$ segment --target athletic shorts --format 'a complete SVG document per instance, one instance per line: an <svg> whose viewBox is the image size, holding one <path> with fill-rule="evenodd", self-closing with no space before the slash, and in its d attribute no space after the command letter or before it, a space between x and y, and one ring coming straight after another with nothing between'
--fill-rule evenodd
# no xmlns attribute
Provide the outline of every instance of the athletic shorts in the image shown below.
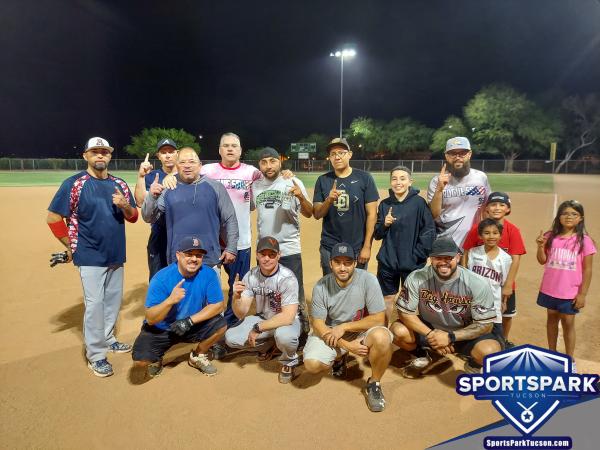
<svg viewBox="0 0 600 450"><path fill-rule="evenodd" d="M336 358L340 355L347 354L346 350L328 346L320 337L311 334L309 335L303 351L303 360L316 360L326 365L331 366ZM369 329L365 332L355 333L346 333L343 338L346 340L351 340L360 339L362 343L368 335L373 331L379 328L381 328L387 331L389 335L391 344L393 340L393 335L389 329L383 326L376 326Z"/></svg>
<svg viewBox="0 0 600 450"><path fill-rule="evenodd" d="M505 312L502 315L502 317L513 317L517 314L516 307L516 300L515 291L513 291L513 292L509 298L508 298Z"/></svg>
<svg viewBox="0 0 600 450"><path fill-rule="evenodd" d="M541 292L539 292L537 300L537 304L548 309L554 310L559 312L563 314L574 315L579 313L579 310L573 306L573 300L567 299L561 299L550 296Z"/></svg>
<svg viewBox="0 0 600 450"><path fill-rule="evenodd" d="M383 294L384 296L388 296L397 294L401 285L405 281L406 277L411 273L409 272L404 272L394 271L378 263L377 274L377 278Z"/></svg>
<svg viewBox="0 0 600 450"><path fill-rule="evenodd" d="M142 329L133 346L132 357L134 361L148 361L155 362L160 361L165 353L173 346L180 343L194 343L201 342L211 337L220 329L226 325L225 319L220 314L210 319L196 324L195 323L187 333L182 336L176 334L145 323L142 325Z"/></svg>
<svg viewBox="0 0 600 450"><path fill-rule="evenodd" d="M491 332L480 336L471 340L463 341L458 341L454 343L455 354L459 354L467 357L471 357L471 352L477 343L484 340L494 340L498 342L503 351L505 347L504 339L502 335L502 325L494 323L494 325ZM423 348L429 347L426 337L418 334L416 334L418 347ZM425 323L431 328L436 328L421 319Z"/></svg>

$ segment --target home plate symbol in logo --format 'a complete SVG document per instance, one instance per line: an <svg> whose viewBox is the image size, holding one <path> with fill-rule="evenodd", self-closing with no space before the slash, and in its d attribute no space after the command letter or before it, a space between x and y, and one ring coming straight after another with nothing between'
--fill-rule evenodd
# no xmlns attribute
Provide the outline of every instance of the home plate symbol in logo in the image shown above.
<svg viewBox="0 0 600 450"><path fill-rule="evenodd" d="M462 395L474 395L477 400L491 400L494 407L517 429L524 435L531 435L553 416L561 402L574 401L585 395L597 395L598 375L580 374L573 373L572 361L569 356L530 345L524 345L485 357L483 374L465 374L458 377L456 383L456 391Z"/></svg>

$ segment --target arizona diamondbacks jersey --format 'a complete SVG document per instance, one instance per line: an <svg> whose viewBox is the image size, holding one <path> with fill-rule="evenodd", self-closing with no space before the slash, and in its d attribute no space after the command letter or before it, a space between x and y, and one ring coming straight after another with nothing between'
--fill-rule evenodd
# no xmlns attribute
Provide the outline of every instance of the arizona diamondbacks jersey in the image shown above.
<svg viewBox="0 0 600 450"><path fill-rule="evenodd" d="M438 237L452 237L456 244L461 248L467 234L473 225L479 221L479 210L485 202L491 190L486 173L471 168L468 174L464 177L459 179L452 176L442 193L442 209L439 217L435 219ZM428 186L427 198L429 204L433 198L438 181L439 175L435 175Z"/></svg>
<svg viewBox="0 0 600 450"><path fill-rule="evenodd" d="M448 281L444 281L437 277L431 265L414 271L408 276L396 303L398 310L403 313L417 315L437 328L446 331L453 331L464 328L474 322L488 323L493 321L496 315L493 295L488 282L482 277L462 267L457 266L457 276Z"/></svg>
<svg viewBox="0 0 600 450"><path fill-rule="evenodd" d="M468 268L475 273L480 275L487 279L493 292L496 314L495 323L502 323L501 301L502 299L502 287L505 282L512 263L512 259L510 255L503 250L499 248L499 253L492 261L485 252L485 246L481 245L473 248L469 251L468 260Z"/></svg>
<svg viewBox="0 0 600 450"><path fill-rule="evenodd" d="M298 282L293 272L280 264L278 271L269 277L262 274L258 266L253 267L243 278L243 282L246 286L246 290L243 291L242 296L247 297L253 297L256 302L256 313L262 315L266 321L281 312L283 306L289 305L298 304Z"/></svg>

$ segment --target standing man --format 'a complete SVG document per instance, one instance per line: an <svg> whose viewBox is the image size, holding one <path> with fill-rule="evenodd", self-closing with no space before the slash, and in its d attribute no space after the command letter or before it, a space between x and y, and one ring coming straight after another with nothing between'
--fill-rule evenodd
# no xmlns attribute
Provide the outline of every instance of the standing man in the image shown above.
<svg viewBox="0 0 600 450"><path fill-rule="evenodd" d="M379 196L375 183L371 175L367 172L350 167L352 152L348 143L345 138L335 138L328 145L329 158L334 170L319 176L316 182L313 200L313 214L316 219L323 219L323 224L320 245L320 259L323 275L330 273L330 251L336 243L347 242L358 256L358 268L366 269L371 255L371 247L377 215L377 203Z"/></svg>
<svg viewBox="0 0 600 450"><path fill-rule="evenodd" d="M380 381L389 364L392 352L392 334L385 326L385 305L382 293L375 276L364 270L358 269L353 248L348 243L339 243L334 245L330 253L330 273L319 280L313 290L312 303L313 333L309 336L303 353L304 365L309 373L318 373L327 371L331 368L334 376L344 377L346 369L346 360L348 353L363 357L368 357L371 367L372 373L365 386L364 391L369 409L374 412L384 411L385 401L380 385Z"/></svg>
<svg viewBox="0 0 600 450"><path fill-rule="evenodd" d="M491 190L486 173L470 168L470 159L472 154L469 140L464 137L456 137L448 140L446 145L445 154L446 163L442 167L440 174L433 177L429 185L427 197L437 229L438 237L451 237L459 247L462 247L465 237L473 225L479 222L484 204Z"/></svg>
<svg viewBox="0 0 600 450"><path fill-rule="evenodd" d="M408 277L396 304L400 318L390 328L395 337L394 343L406 351L429 348L433 354L414 359L409 366L405 367L402 373L406 378L417 378L438 362L444 355L456 353L466 358L465 371L469 373L478 373L481 369L484 357L488 355L502 350L502 336L495 334L493 325L496 314L492 290L486 279L458 265L460 258L460 250L450 237L441 237L434 242L430 253L431 265L412 272Z"/></svg>
<svg viewBox="0 0 600 450"><path fill-rule="evenodd" d="M200 175L201 163L195 150L184 146L177 155L177 185L175 190L165 189L157 182L153 182L142 206L142 218L149 223L154 223L164 214L167 233L167 261L175 263L178 242L185 236L196 235L203 242L206 253L202 261L206 265L212 267L222 263L232 263L236 258L238 235L237 221L233 205L223 186L219 183ZM220 237L222 232L225 243L225 249L221 251Z"/></svg>
<svg viewBox="0 0 600 450"><path fill-rule="evenodd" d="M300 232L300 214L308 218L312 217L313 207L302 181L297 178L286 179L281 174L281 166L280 155L275 149L266 147L259 156L259 167L263 177L254 183L252 191L253 199L257 212L257 223L258 239L271 235L277 240L281 249L279 262L294 273L298 281L299 292L298 293L303 334L307 334L310 330L310 326L305 299L303 283L303 269L301 255Z"/></svg>
<svg viewBox="0 0 600 450"><path fill-rule="evenodd" d="M173 346L181 342L197 343L196 349L190 352L188 364L209 376L215 375L217 370L208 359L207 353L210 346L225 334L226 324L221 314L223 310L223 296L219 279L215 271L202 264L206 251L199 237L189 236L181 239L177 244L176 261L157 273L150 283L145 304L146 308L145 319L141 331L134 344L132 356L134 361L134 369L142 371L144 376L155 377L161 373L163 355Z"/></svg>
<svg viewBox="0 0 600 450"><path fill-rule="evenodd" d="M148 162L149 154L146 155L145 161L141 163L138 173L138 179L135 188L135 197L137 205L142 205L152 183L156 181L161 182L166 175L176 173L176 168L177 146L173 140L166 138L158 142L156 149L156 155L161 163L161 168L154 170L152 164ZM149 280L161 269L168 265L166 256L167 242L166 227L163 216L151 225L151 231L148 242L147 249L148 258Z"/></svg>
<svg viewBox="0 0 600 450"><path fill-rule="evenodd" d="M79 270L83 288L85 309L83 325L88 366L97 377L107 377L113 374L113 369L106 357L107 352L123 353L131 351L131 346L118 341L114 335L114 329L122 301L123 283L123 265L126 259L125 230L124 221L137 222L138 214L135 201L125 181L108 173L108 165L114 150L104 138L94 137L88 140L83 155L88 164L87 169L72 176L65 180L55 195L48 209L47 222L52 232L67 248L68 260L72 260Z"/></svg>
<svg viewBox="0 0 600 450"><path fill-rule="evenodd" d="M225 342L229 347L238 349L257 346L274 337L276 347L282 352L280 359L281 367L278 381L285 384L293 381L294 369L298 364L299 360L297 352L301 330L301 325L298 315L298 281L291 270L279 264L281 256L279 243L274 237L266 236L259 240L257 247L257 265L248 272L240 282L237 276L234 284L233 307L234 313L242 321L225 332ZM253 300L256 300L256 314L248 315Z"/></svg>

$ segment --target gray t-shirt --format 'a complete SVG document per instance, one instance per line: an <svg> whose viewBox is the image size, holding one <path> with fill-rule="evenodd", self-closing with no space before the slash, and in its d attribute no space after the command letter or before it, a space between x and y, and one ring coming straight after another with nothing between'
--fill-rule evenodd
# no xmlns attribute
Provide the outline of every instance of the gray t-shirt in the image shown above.
<svg viewBox="0 0 600 450"><path fill-rule="evenodd" d="M274 274L270 276L266 276L262 274L258 266L253 267L242 279L247 288L242 292L242 296L247 297L253 297L256 301L256 313L261 315L267 320L281 312L283 306L289 305L298 304L298 283L296 277L292 271L279 264L279 270Z"/></svg>
<svg viewBox="0 0 600 450"><path fill-rule="evenodd" d="M374 275L362 269L355 269L351 283L344 288L340 287L332 273L325 276L318 281L313 290L312 303L312 317L324 320L327 326L333 327L340 324L360 320L368 315L385 311L385 304L381 289Z"/></svg>
<svg viewBox="0 0 600 450"><path fill-rule="evenodd" d="M301 253L299 226L300 228L300 220L299 216L301 207L300 202L290 191L293 186L292 179L285 179L280 175L276 180L270 181L264 177L253 184L253 201L256 207L258 217L257 222L258 239L267 236L275 237L279 243L282 257ZM293 178L303 193L304 197L308 199L308 195L302 182L298 178Z"/></svg>
<svg viewBox="0 0 600 450"><path fill-rule="evenodd" d="M408 276L396 303L398 310L403 313L410 314L416 314L436 328L446 331L453 331L464 328L474 322L488 323L493 322L496 315L494 304L494 297L488 281L484 278L462 267L457 268L458 276L448 281L443 281L437 277L431 265L413 272Z"/></svg>

